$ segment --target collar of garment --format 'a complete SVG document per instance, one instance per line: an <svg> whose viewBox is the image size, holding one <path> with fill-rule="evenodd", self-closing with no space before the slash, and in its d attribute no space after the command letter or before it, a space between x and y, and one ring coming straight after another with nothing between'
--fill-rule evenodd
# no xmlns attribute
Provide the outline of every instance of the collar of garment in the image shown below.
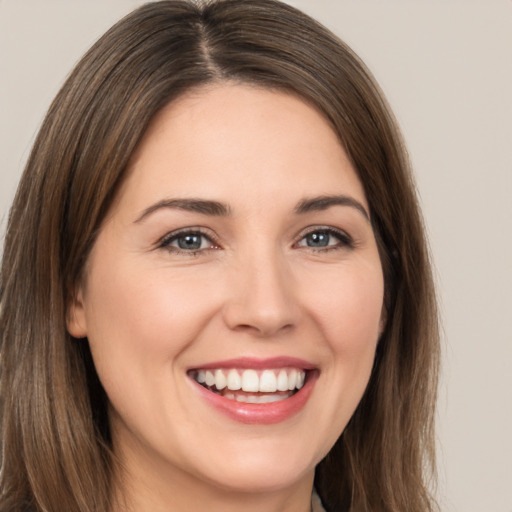
<svg viewBox="0 0 512 512"><path fill-rule="evenodd" d="M320 498L317 493L315 489L313 489L311 505L311 511L314 512L326 512L324 508Z"/></svg>

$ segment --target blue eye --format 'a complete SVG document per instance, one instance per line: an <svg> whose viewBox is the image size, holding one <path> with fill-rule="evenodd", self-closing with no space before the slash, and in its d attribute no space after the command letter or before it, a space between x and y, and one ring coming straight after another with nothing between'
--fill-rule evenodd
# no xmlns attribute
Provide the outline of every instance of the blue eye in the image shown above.
<svg viewBox="0 0 512 512"><path fill-rule="evenodd" d="M193 253L209 249L216 248L216 246L208 236L198 231L187 231L185 232L175 233L168 236L162 240L160 247L176 252L184 252Z"/></svg>
<svg viewBox="0 0 512 512"><path fill-rule="evenodd" d="M195 234L188 234L177 237L173 243L176 243L177 247L184 250L198 250L202 248L203 243L204 239L203 235ZM170 244L171 246L174 244Z"/></svg>
<svg viewBox="0 0 512 512"><path fill-rule="evenodd" d="M352 247L352 241L349 236L342 232L331 228L327 229L317 229L308 233L300 239L297 245L300 247L306 247L316 249L327 249L343 247Z"/></svg>

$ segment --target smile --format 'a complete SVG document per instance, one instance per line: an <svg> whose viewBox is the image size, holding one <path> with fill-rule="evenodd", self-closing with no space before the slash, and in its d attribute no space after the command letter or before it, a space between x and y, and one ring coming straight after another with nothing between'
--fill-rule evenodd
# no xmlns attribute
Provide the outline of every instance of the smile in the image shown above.
<svg viewBox="0 0 512 512"><path fill-rule="evenodd" d="M306 379L306 371L298 368L284 368L256 370L257 369L216 368L218 369L200 369L189 372L190 377L207 389L228 399L240 402L257 404L270 403L284 400L292 396L303 387Z"/></svg>
<svg viewBox="0 0 512 512"><path fill-rule="evenodd" d="M284 421L301 412L308 402L320 373L316 366L307 361L291 357L277 357L268 359L240 358L209 363L188 370L187 374L195 389L207 404L236 422L255 424L272 424Z"/></svg>

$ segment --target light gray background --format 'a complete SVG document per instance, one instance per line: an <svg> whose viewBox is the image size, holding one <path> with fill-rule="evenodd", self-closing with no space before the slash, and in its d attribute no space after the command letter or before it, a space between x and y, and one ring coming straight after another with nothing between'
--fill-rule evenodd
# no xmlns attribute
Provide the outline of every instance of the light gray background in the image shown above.
<svg viewBox="0 0 512 512"><path fill-rule="evenodd" d="M440 501L444 512L512 512L512 65L512 0L288 0L329 26L351 45L369 65L388 96L403 129L413 161L435 261L444 323L444 367L439 410ZM0 233L3 239L8 208L33 139L44 113L67 73L90 44L122 15L143 2L132 0L0 0Z"/></svg>

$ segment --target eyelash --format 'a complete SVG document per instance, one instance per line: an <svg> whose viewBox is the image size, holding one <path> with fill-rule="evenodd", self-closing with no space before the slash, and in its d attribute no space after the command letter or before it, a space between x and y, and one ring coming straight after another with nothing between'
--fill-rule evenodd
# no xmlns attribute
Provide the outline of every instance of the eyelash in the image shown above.
<svg viewBox="0 0 512 512"><path fill-rule="evenodd" d="M211 234L206 232L199 228L188 228L179 231L170 233L164 236L158 243L158 248L164 249L175 254L183 254L189 256L197 256L206 251L220 248ZM330 227L314 227L301 234L300 238L294 243L294 247L302 247L315 252L326 252L343 249L350 249L354 248L354 241L348 234L343 231ZM170 244L188 236L197 236L209 241L210 246L208 247L191 250L173 246ZM305 238L314 234L319 234L331 236L338 239L338 243L331 245L315 247L303 245L299 245Z"/></svg>
<svg viewBox="0 0 512 512"><path fill-rule="evenodd" d="M310 250L317 252L325 252L343 249L354 249L354 241L346 232L330 227L320 227L316 226L302 234L296 245L300 247L305 247ZM334 237L338 239L338 243L331 245L320 247L316 247L300 246L299 243L306 238L306 237L316 233Z"/></svg>
<svg viewBox="0 0 512 512"><path fill-rule="evenodd" d="M183 254L189 256L197 256L207 250L219 249L219 245L215 241L213 236L199 228L187 228L177 232L173 232L166 235L158 242L158 247L169 251L176 254ZM172 243L187 236L198 236L209 241L210 247L192 250L171 246Z"/></svg>

